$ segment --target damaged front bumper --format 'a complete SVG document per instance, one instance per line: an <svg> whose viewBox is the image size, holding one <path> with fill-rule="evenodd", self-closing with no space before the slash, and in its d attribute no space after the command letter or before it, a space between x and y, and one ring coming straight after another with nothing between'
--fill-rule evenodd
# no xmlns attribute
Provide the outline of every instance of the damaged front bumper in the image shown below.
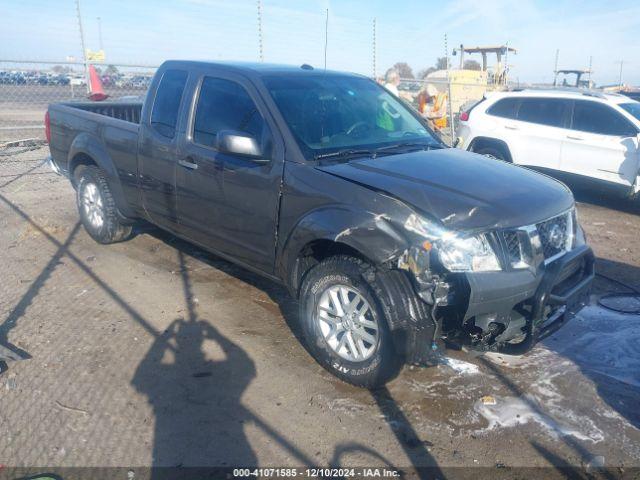
<svg viewBox="0 0 640 480"><path fill-rule="evenodd" d="M583 244L535 270L516 270L500 272L470 273L466 275L470 288L468 308L463 320L463 328L468 340L464 346L472 350L487 351L498 351L509 354L522 354L531 349L536 342L554 332L575 315L587 302L594 275L594 255L590 248Z"/></svg>

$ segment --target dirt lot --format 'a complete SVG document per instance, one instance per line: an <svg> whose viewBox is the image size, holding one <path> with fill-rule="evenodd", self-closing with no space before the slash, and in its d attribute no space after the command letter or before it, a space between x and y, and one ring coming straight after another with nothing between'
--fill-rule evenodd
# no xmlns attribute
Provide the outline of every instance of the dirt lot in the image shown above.
<svg viewBox="0 0 640 480"><path fill-rule="evenodd" d="M472 358L459 352L446 351L447 361L435 369L407 369L386 389L372 393L345 385L319 367L296 339L296 306L279 287L153 229L142 230L130 242L100 247L79 227L73 191L67 181L49 172L43 164L45 149L19 156L0 157L0 229L2 277L0 296L0 342L29 359L10 363L0 378L0 463L9 466L105 466L138 468L146 466L288 466L292 465L389 466L412 472L413 467L432 466L450 473L450 467L483 467L484 476L513 476L518 467L551 467L538 473L562 475L560 469L610 467L609 475L617 476L640 464L640 316L614 313L598 305L599 294L623 288L599 278L592 304L564 328L524 357L503 358L495 355ZM640 215L628 205L583 191L578 213L598 258L598 269L609 277L640 287ZM479 476L476 472L454 469L455 475Z"/></svg>

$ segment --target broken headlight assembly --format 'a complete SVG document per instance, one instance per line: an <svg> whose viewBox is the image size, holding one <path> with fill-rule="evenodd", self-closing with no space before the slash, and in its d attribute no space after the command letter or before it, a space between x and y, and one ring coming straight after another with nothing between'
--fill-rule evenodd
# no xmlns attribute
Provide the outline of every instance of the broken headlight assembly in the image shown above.
<svg viewBox="0 0 640 480"><path fill-rule="evenodd" d="M445 229L436 223L413 214L405 221L405 228L423 238L422 248L428 251L434 250L443 266L450 272L485 272L502 270L496 254L489 242L485 234L463 235Z"/></svg>

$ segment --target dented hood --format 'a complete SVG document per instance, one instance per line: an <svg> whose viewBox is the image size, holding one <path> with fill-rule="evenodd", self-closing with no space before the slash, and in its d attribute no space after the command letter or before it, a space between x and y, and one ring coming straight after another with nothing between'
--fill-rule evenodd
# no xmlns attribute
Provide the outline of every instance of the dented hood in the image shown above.
<svg viewBox="0 0 640 480"><path fill-rule="evenodd" d="M345 163L316 167L321 170L372 189L392 195L418 210L442 221L445 226L454 229L475 229L504 228L528 225L549 218L570 208L574 202L570 191L561 183L547 176L527 169L460 150L451 148L353 160Z"/></svg>

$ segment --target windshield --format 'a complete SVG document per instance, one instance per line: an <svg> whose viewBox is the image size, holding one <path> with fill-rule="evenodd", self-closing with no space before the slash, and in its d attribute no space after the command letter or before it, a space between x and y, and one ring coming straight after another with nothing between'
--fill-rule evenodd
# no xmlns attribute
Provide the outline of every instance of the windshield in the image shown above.
<svg viewBox="0 0 640 480"><path fill-rule="evenodd" d="M304 154L308 158L322 158L339 152L364 154L381 147L408 144L425 147L441 147L442 145L413 113L391 94L371 80L359 77L320 74L300 76L296 75L267 77L263 80Z"/></svg>
<svg viewBox="0 0 640 480"><path fill-rule="evenodd" d="M640 120L640 102L632 102L634 103L629 103L619 104L619 106L625 110L637 119Z"/></svg>

